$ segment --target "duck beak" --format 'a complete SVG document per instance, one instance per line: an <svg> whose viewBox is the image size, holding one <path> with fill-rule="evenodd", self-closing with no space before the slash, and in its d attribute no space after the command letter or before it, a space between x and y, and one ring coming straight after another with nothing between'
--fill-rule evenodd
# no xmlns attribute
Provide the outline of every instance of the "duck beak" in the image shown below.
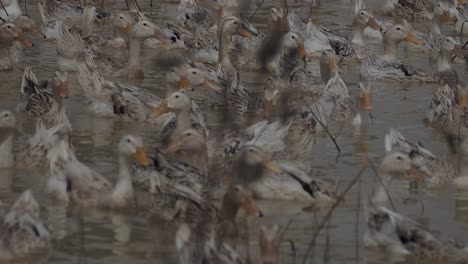
<svg viewBox="0 0 468 264"><path fill-rule="evenodd" d="M140 165L147 166L150 164L150 160L145 151L143 147L144 146L138 146L135 155L134 153L134 158Z"/></svg>
<svg viewBox="0 0 468 264"><path fill-rule="evenodd" d="M258 35L254 30L253 27L245 22L243 22L239 31L239 35L241 35L243 37L252 38Z"/></svg>
<svg viewBox="0 0 468 264"><path fill-rule="evenodd" d="M167 104L167 100L166 99L158 106L160 107L155 108L150 115L150 117L156 118L162 115L162 114L170 112L170 110Z"/></svg>
<svg viewBox="0 0 468 264"><path fill-rule="evenodd" d="M407 171L408 176L410 179L419 181L423 180L428 177L428 174L424 172L418 168L416 168L413 164L408 172Z"/></svg>
<svg viewBox="0 0 468 264"><path fill-rule="evenodd" d="M207 79L205 79L203 83L206 86L210 89L216 91L222 91L222 88L213 82Z"/></svg>
<svg viewBox="0 0 468 264"><path fill-rule="evenodd" d="M460 108L468 108L468 95L461 95L458 99L458 104Z"/></svg>
<svg viewBox="0 0 468 264"><path fill-rule="evenodd" d="M361 96L361 104L365 110L370 111L373 109L372 103L371 96L369 92L363 92Z"/></svg>
<svg viewBox="0 0 468 264"><path fill-rule="evenodd" d="M18 33L18 36L17 34L16 40L20 42L24 47L32 47L33 45L32 41L26 37L23 33Z"/></svg>
<svg viewBox="0 0 468 264"><path fill-rule="evenodd" d="M58 90L58 95L61 97L68 98L68 85L66 81L59 81L59 84L57 88Z"/></svg>
<svg viewBox="0 0 468 264"><path fill-rule="evenodd" d="M132 24L129 23L125 28L125 32L130 33L132 32L133 28Z"/></svg>
<svg viewBox="0 0 468 264"><path fill-rule="evenodd" d="M185 76L181 76L179 82L178 81L179 87L181 87L183 89L187 91L191 91L192 89L191 85Z"/></svg>
<svg viewBox="0 0 468 264"><path fill-rule="evenodd" d="M263 111L262 113L263 117L270 117L272 115L274 108L274 104L272 100L265 99L264 105L263 107Z"/></svg>
<svg viewBox="0 0 468 264"><path fill-rule="evenodd" d="M179 142L175 142L177 143L171 143L167 149L167 152L172 154L180 150L182 146L183 145Z"/></svg>
<svg viewBox="0 0 468 264"><path fill-rule="evenodd" d="M158 32L157 31L154 35L155 38L159 40L162 44L169 44L171 43L170 39L166 36Z"/></svg>
<svg viewBox="0 0 468 264"><path fill-rule="evenodd" d="M33 35L42 39L45 39L46 37L39 29L37 25L33 25L31 31Z"/></svg>
<svg viewBox="0 0 468 264"><path fill-rule="evenodd" d="M276 164L274 163L270 160L265 160L264 162L263 160L263 165L269 170L274 173L280 173L282 171L280 167Z"/></svg>
<svg viewBox="0 0 468 264"><path fill-rule="evenodd" d="M450 14L448 10L444 10L442 14L441 19L442 23L447 24L451 19Z"/></svg>
<svg viewBox="0 0 468 264"><path fill-rule="evenodd" d="M246 211L248 215L253 216L262 217L262 213L258 210L254 201L251 197L249 197L245 199L245 200L242 204L242 206Z"/></svg>
<svg viewBox="0 0 468 264"><path fill-rule="evenodd" d="M301 58L302 58L306 57L306 53L304 44L302 41L299 45L298 49L298 53L300 57Z"/></svg>
<svg viewBox="0 0 468 264"><path fill-rule="evenodd" d="M379 24L377 24L377 23L374 18L375 17L371 17L371 19L370 17L367 23L367 27L368 26L374 30L381 30L381 28Z"/></svg>
<svg viewBox="0 0 468 264"><path fill-rule="evenodd" d="M425 43L422 40L415 38L412 32L409 32L406 37L406 39L407 41L412 43L416 45L422 45Z"/></svg>

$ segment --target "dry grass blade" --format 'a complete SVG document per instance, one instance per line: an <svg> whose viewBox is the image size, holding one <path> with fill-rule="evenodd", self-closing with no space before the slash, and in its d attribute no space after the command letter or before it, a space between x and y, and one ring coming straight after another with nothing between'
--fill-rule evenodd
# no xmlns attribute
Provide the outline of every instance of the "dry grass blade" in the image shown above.
<svg viewBox="0 0 468 264"><path fill-rule="evenodd" d="M335 138L333 137L328 129L313 111L309 104L307 102L302 96L301 98L303 102L304 102L306 106L317 121L322 127L326 132L327 134L330 138L334 144L339 154L341 154L341 150Z"/></svg>
<svg viewBox="0 0 468 264"><path fill-rule="evenodd" d="M7 16L8 18L9 16L9 15L6 9L5 8L4 3L3 5L3 1L0 0L0 3L2 8ZM6 22L3 18L1 19L5 22Z"/></svg>
<svg viewBox="0 0 468 264"><path fill-rule="evenodd" d="M248 22L250 23L252 19L256 14L259 9L260 9L263 4L265 0L262 0L261 2L255 10L253 14L249 17Z"/></svg>
<svg viewBox="0 0 468 264"><path fill-rule="evenodd" d="M375 166L372 161L368 158L367 159L368 163L370 166L372 170L384 188L385 191L390 202L392 209L392 210L396 211L396 208L394 204L389 191L386 185L387 184L384 184L383 180L380 176Z"/></svg>
<svg viewBox="0 0 468 264"><path fill-rule="evenodd" d="M302 263L305 264L307 263L307 259L309 256L311 251L314 247L321 230L322 230L331 217L334 211L337 207L344 199L344 198L354 185L361 177L366 170L368 168L362 168L359 172L354 178L348 185L342 193L337 197L336 201L330 208L325 216L320 223L317 229L313 235L311 240L308 246L304 257Z"/></svg>

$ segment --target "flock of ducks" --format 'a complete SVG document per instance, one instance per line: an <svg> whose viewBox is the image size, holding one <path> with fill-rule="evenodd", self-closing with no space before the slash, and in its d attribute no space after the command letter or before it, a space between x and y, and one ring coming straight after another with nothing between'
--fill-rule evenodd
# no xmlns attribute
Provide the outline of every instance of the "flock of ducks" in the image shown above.
<svg viewBox="0 0 468 264"><path fill-rule="evenodd" d="M23 13L18 0L2 0L0 32L0 71L12 70L23 55L24 49L34 49L30 34L56 46L57 68L51 81L40 82L30 67L24 68L17 107L13 110L0 110L0 167L32 170L39 167L47 167L49 176L45 192L51 201L69 206L136 212L137 206L136 193L143 193L153 198L144 211L178 227L174 241L181 263L247 263L246 257L237 251L232 239L237 233L236 216L241 209L251 216L262 217L254 199L294 200L312 203L339 201L332 184L325 179L310 175L307 164L311 147L326 134L329 123L348 123L355 129L372 124L371 79L393 79L397 83L411 80L437 84L425 121L447 138L450 150L464 156L468 149L468 86L460 82L452 65L467 63L468 53L457 36L465 37L468 33L464 0L439 1L421 0L413 1L387 0L383 6L385 12L376 16L361 0L356 0L351 30L345 34L335 32L302 17L289 8L273 7L268 14L268 28L261 32L241 16L240 4L233 0L180 0L177 15L163 24L156 24L141 11L136 0L125 0L128 10L103 9L106 3L87 1L85 6L65 0L38 0L41 21L35 21ZM391 129L385 138L386 153L377 170L381 180L376 183L369 201L367 216L366 246L387 249L394 252L467 261L468 251L462 247L445 243L418 223L387 208L389 197L387 189L394 177L423 183L427 189L450 182L466 187L468 183L448 161L442 160L421 145L410 142L396 129ZM124 135L117 146L117 177L115 181L80 161L73 148L73 131L67 112L70 79L73 75L77 78L90 115L147 123L155 129L159 144L150 148L139 135ZM30 190L25 190L3 216L0 235L0 261L9 261L45 251L51 247L53 237L39 214L39 206ZM166 92L163 98L148 90L127 83L144 79L149 73L141 64L142 49L155 49L161 59L156 61L165 73ZM280 230L278 226L262 226L259 242L263 263L279 263ZM435 72L425 72L398 59L398 46L407 41L415 50L437 59ZM358 94L351 94L341 76L340 63L360 63ZM248 71L266 76L264 93L247 89L243 76ZM19 133L18 114L36 123L35 134L28 138ZM206 111L222 112L223 128L211 131L205 116ZM128 62L121 63L102 51L106 49L128 49ZM370 39L383 43L383 54L374 54L366 46ZM319 71L308 66L315 61L319 62ZM427 30L418 31L412 25L418 25ZM107 31L95 30L106 26Z"/></svg>

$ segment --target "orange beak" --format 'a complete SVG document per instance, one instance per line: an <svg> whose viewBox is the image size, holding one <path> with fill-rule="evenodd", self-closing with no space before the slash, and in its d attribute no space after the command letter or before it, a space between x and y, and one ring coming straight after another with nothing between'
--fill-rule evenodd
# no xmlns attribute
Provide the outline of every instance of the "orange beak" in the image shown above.
<svg viewBox="0 0 468 264"><path fill-rule="evenodd" d="M125 28L125 32L130 33L132 32L133 28L132 24L129 23Z"/></svg>
<svg viewBox="0 0 468 264"><path fill-rule="evenodd" d="M247 197L243 203L242 202L242 207L246 210L247 214L251 216L261 216L261 214L258 210L254 201L251 197Z"/></svg>
<svg viewBox="0 0 468 264"><path fill-rule="evenodd" d="M63 81L59 81L59 84L57 88L58 90L58 95L61 97L68 97L69 93L68 92L68 87L67 82Z"/></svg>
<svg viewBox="0 0 468 264"><path fill-rule="evenodd" d="M41 32L37 26L38 25L33 25L31 30L32 34L36 36L37 37L44 39L47 37Z"/></svg>
<svg viewBox="0 0 468 264"><path fill-rule="evenodd" d="M367 27L368 26L374 30L380 30L381 28L376 22L374 18L373 17L369 18L369 19L367 23Z"/></svg>
<svg viewBox="0 0 468 264"><path fill-rule="evenodd" d="M222 88L213 82L207 79L205 79L203 83L205 85L210 89L216 91L222 91Z"/></svg>
<svg viewBox="0 0 468 264"><path fill-rule="evenodd" d="M276 164L271 161L267 160L269 161L263 161L263 165L269 170L274 173L280 173L282 171L280 167Z"/></svg>
<svg viewBox="0 0 468 264"><path fill-rule="evenodd" d="M263 109L262 115L265 117L269 117L273 114L274 106L273 101L271 100L265 100L264 104Z"/></svg>
<svg viewBox="0 0 468 264"><path fill-rule="evenodd" d="M300 58L302 58L306 57L306 53L304 43L302 42L299 44L298 51Z"/></svg>
<svg viewBox="0 0 468 264"><path fill-rule="evenodd" d="M167 152L172 154L180 150L182 146L183 145L179 142L175 142L177 143L171 143L167 149Z"/></svg>
<svg viewBox="0 0 468 264"><path fill-rule="evenodd" d="M249 38L253 38L254 36L247 30L243 28L242 27L239 31L239 35L243 37Z"/></svg>
<svg viewBox="0 0 468 264"><path fill-rule="evenodd" d="M191 84L190 84L185 76L181 76L178 84L180 85L178 86L187 91L190 91L192 89Z"/></svg>
<svg viewBox="0 0 468 264"><path fill-rule="evenodd" d="M365 110L370 111L373 109L372 102L371 98L370 93L366 92L363 92L361 95L361 104Z"/></svg>
<svg viewBox="0 0 468 264"><path fill-rule="evenodd" d="M441 21L445 24L446 24L450 21L451 17L450 19L450 14L448 10L444 10L441 17Z"/></svg>
<svg viewBox="0 0 468 264"><path fill-rule="evenodd" d="M167 100L165 100L158 106L160 107L155 108L150 115L150 117L156 117L156 118L162 115L162 114L170 112L170 110L167 104Z"/></svg>
<svg viewBox="0 0 468 264"><path fill-rule="evenodd" d="M424 180L428 175L422 171L417 168L416 169L413 165L410 170L407 172L409 180L410 179L420 181L420 180Z"/></svg>
<svg viewBox="0 0 468 264"><path fill-rule="evenodd" d="M148 166L150 164L150 160L145 151L144 150L143 146L138 146L135 154L134 155L134 159L140 164L144 166Z"/></svg>
<svg viewBox="0 0 468 264"><path fill-rule="evenodd" d="M468 95L463 95L458 98L458 103L459 107L464 108L468 108Z"/></svg>
<svg viewBox="0 0 468 264"><path fill-rule="evenodd" d="M412 32L409 32L407 35L406 39L407 41L412 43L416 45L422 45L425 43L422 40L415 38Z"/></svg>
<svg viewBox="0 0 468 264"><path fill-rule="evenodd" d="M32 47L33 45L32 41L30 39L26 38L24 34L22 33L18 33L17 38L16 36L16 40L20 42L24 47Z"/></svg>

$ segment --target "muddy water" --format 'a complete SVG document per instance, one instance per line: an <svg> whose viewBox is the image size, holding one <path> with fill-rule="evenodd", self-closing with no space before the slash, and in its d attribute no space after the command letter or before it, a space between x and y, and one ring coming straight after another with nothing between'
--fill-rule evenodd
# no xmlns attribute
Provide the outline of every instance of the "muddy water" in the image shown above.
<svg viewBox="0 0 468 264"><path fill-rule="evenodd" d="M47 171L26 172L22 171L2 171L0 175L0 198L4 203L13 200L25 189L30 188L41 202L43 214L55 238L53 250L44 258L27 260L28 263L178 263L174 250L174 228L157 222L148 224L143 216L119 215L73 208L67 211L55 205L46 204L43 192ZM390 127L400 128L408 139L418 142L442 157L450 158L443 137L424 125L422 120L426 113L434 86L415 82L373 81L374 120L367 130L358 135L349 127L345 126L337 139L342 152L339 158L333 144L327 139L320 139L310 156L310 167L313 174L322 175L338 183L338 189L343 190L355 176L362 166L364 155L368 155L376 165L384 153L383 138ZM330 220L321 231L310 258L315 263L344 263L359 262L380 263L391 258L364 249L362 239L365 226L363 220L364 206L375 178L371 172L367 171L360 182L354 186L341 204L335 210ZM89 112L75 77L71 77L71 97L68 101L67 107L73 127L73 139L79 159L106 175L113 176L116 172L116 145L124 133L142 134L145 142L152 142L155 136L153 127L139 123L130 123L118 120L94 118ZM468 243L468 191L459 190L449 185L430 191L410 190L407 182L393 181L391 190L393 201L398 211L424 223L432 229L439 230L447 236ZM314 206L304 203L281 201L258 201L265 215L263 219L249 219L243 227L252 258L258 257L257 235L260 224L275 223L287 229L281 248L282 263L293 263L295 258L301 263L307 247L318 225L328 210L328 206ZM51 78L56 67L56 57L54 44L35 40L36 48L26 50L22 62L11 72L1 72L0 101L1 108L14 109L17 100L22 70L27 65L31 66L40 79ZM314 20L337 30L344 32L350 28L354 3L346 0L322 1L322 5L314 14ZM164 84L160 73L153 69L154 51L143 50L147 77L142 86L164 95ZM427 55L417 52L410 45L404 44L400 46L400 58L424 70L433 71L435 61ZM356 93L358 64L342 65L343 75L351 93ZM175 15L177 1L161 1L156 21L161 22ZM265 28L266 16L270 7L280 5L284 2L267 0L254 18L253 23L260 28ZM33 130L32 122L21 122L23 131L30 134ZM382 52L382 44L372 43L368 46L378 54ZM459 64L455 66L461 76L466 76L467 66ZM252 89L259 89L256 80L246 78ZM140 4L146 12L150 11L150 1L146 0ZM27 1L29 13L36 9L34 1ZM117 51L108 51L125 60L126 53ZM331 127L332 133L337 134L340 127ZM380 1L376 0L369 4L377 7ZM210 121L213 127L220 125L215 121ZM34 13L33 18L39 22L39 17Z"/></svg>

